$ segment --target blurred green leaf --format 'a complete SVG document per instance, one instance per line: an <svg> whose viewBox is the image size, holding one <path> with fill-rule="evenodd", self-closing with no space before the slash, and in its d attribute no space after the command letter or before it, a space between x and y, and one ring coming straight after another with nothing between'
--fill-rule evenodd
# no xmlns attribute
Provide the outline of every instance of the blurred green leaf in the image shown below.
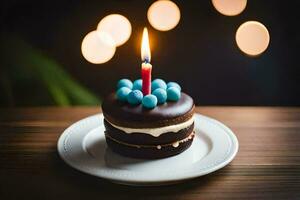
<svg viewBox="0 0 300 200"><path fill-rule="evenodd" d="M51 85L51 83L48 87L49 91L52 95L52 98L53 96L55 102L59 105L66 106L70 105L70 102L68 98L64 92L60 87L56 87L58 86L54 84Z"/></svg>
<svg viewBox="0 0 300 200"><path fill-rule="evenodd" d="M6 34L1 36L1 54L3 57L0 62L1 62L8 72L11 79L16 79L17 84L24 84L27 82L35 80L37 84L41 83L45 87L55 103L60 106L77 105L100 105L100 100L94 94L74 80L59 64L25 42L17 37Z"/></svg>

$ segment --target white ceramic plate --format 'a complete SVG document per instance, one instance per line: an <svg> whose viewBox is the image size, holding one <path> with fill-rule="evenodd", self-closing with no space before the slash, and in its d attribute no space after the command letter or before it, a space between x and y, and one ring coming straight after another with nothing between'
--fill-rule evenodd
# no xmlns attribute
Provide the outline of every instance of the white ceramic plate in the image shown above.
<svg viewBox="0 0 300 200"><path fill-rule="evenodd" d="M220 122L205 116L199 114L195 114L195 128L196 136L190 148L179 155L163 159L149 160L134 159L121 156L112 152L106 145L104 134L103 115L99 114L81 120L75 123L65 130L59 139L58 144L58 151L62 159L71 166L83 172L115 182L130 185L156 185L171 184L205 175L226 166L235 156L238 150L238 140L232 131Z"/></svg>

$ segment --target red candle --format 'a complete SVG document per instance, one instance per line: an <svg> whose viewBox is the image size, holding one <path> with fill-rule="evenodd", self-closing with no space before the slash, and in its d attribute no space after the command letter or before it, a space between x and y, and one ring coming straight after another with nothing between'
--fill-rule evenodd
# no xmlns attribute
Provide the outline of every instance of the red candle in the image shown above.
<svg viewBox="0 0 300 200"><path fill-rule="evenodd" d="M151 76L152 66L150 63L151 55L149 41L148 33L147 28L144 28L142 40L141 51L141 57L143 62L142 65L141 75L142 77L142 91L144 96L150 94L151 94Z"/></svg>
<svg viewBox="0 0 300 200"><path fill-rule="evenodd" d="M142 75L142 91L144 96L150 94L151 94L151 77L152 65L149 63L143 63L142 66L141 77Z"/></svg>

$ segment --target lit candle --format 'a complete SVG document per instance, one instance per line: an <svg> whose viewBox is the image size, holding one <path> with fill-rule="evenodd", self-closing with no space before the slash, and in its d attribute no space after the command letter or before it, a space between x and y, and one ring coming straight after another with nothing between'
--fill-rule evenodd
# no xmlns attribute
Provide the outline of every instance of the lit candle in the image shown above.
<svg viewBox="0 0 300 200"><path fill-rule="evenodd" d="M143 33L141 49L141 58L143 63L142 64L141 77L142 75L142 91L144 96L150 94L151 94L151 77L152 65L150 64L151 56L149 41L148 33L147 28L144 28Z"/></svg>

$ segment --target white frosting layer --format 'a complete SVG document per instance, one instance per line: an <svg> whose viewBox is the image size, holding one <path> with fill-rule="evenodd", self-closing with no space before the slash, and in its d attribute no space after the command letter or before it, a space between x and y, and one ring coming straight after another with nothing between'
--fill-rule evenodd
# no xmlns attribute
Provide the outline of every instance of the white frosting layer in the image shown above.
<svg viewBox="0 0 300 200"><path fill-rule="evenodd" d="M180 131L180 130L188 127L193 124L194 120L194 116L187 121L178 124L167 126L155 128L134 128L122 127L114 124L108 121L112 126L125 132L128 134L135 133L140 133L149 134L155 137L157 137L164 133L171 132L176 132Z"/></svg>

